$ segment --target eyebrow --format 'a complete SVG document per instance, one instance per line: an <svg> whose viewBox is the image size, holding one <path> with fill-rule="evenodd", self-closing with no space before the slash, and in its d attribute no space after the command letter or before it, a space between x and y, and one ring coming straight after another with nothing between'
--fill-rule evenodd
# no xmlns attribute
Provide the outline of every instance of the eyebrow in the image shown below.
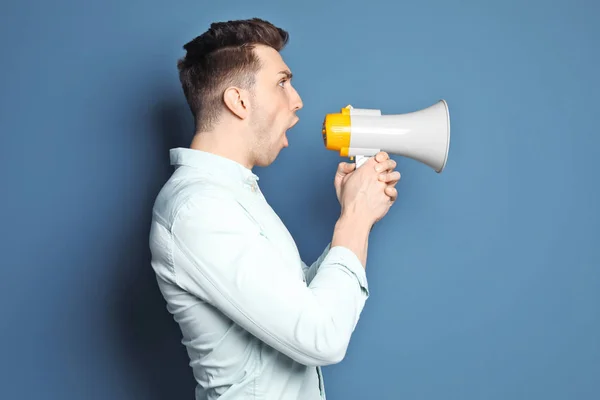
<svg viewBox="0 0 600 400"><path fill-rule="evenodd" d="M278 75L280 74L285 76L290 80L292 79L293 75L289 70L283 70L279 72Z"/></svg>

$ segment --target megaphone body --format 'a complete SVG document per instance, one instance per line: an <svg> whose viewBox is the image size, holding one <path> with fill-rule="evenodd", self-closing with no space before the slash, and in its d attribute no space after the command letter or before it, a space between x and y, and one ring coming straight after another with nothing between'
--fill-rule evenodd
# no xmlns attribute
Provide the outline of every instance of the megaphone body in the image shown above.
<svg viewBox="0 0 600 400"><path fill-rule="evenodd" d="M448 106L445 100L441 100L435 104L422 110L403 114L389 115L382 115L380 110L355 108L350 105L342 109L340 113L327 114L323 123L323 140L327 149L339 151L340 156L356 158L357 168L367 159L381 151L410 158L425 164L432 168L439 174L445 168L448 156L450 140L450 120Z"/></svg>

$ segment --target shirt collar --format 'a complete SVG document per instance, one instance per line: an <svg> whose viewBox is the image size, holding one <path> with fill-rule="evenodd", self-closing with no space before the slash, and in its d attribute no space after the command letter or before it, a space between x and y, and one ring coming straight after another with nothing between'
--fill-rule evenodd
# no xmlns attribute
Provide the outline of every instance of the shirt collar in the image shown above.
<svg viewBox="0 0 600 400"><path fill-rule="evenodd" d="M179 147L170 149L170 157L171 165L176 167L185 165L190 167L200 169L214 176L230 179L246 183L257 182L260 178L249 169L237 162L228 158L212 153L195 149Z"/></svg>

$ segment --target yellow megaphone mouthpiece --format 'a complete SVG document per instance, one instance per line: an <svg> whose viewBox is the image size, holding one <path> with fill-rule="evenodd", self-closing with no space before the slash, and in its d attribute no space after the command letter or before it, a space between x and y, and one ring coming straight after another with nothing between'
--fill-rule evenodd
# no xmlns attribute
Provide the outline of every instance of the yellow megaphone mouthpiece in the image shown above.
<svg viewBox="0 0 600 400"><path fill-rule="evenodd" d="M341 113L335 113L327 114L324 120L322 133L325 146L328 150L334 150L340 152L340 156L348 156L348 151L350 146L351 132L351 120L349 111L351 106L341 109Z"/></svg>

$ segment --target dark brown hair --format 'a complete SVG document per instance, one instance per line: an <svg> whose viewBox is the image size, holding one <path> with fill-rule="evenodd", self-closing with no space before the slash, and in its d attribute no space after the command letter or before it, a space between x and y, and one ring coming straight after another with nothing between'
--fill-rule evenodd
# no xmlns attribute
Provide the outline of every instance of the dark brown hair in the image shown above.
<svg viewBox="0 0 600 400"><path fill-rule="evenodd" d="M223 92L229 85L234 85L251 90L253 86L255 73L260 69L260 63L253 50L254 44L263 44L280 51L286 46L289 37L286 31L268 22L258 18L251 19L212 23L207 31L183 46L187 53L177 64L182 88L195 121L197 132L211 129L212 125L218 120L223 104Z"/></svg>

